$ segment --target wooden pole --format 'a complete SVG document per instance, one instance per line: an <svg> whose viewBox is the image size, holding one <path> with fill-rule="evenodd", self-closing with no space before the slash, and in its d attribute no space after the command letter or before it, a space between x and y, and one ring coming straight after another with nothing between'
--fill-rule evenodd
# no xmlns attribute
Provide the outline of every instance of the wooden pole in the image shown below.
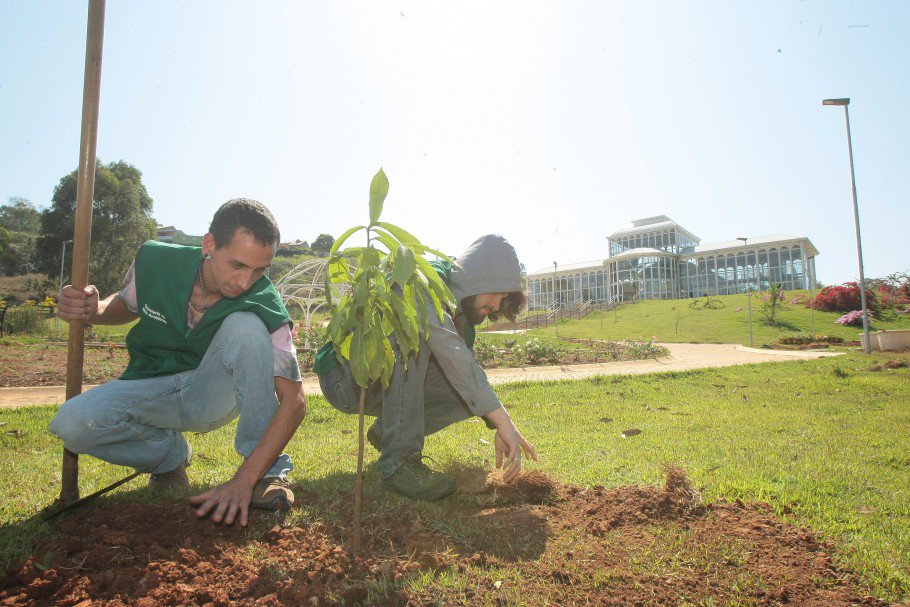
<svg viewBox="0 0 910 607"><path fill-rule="evenodd" d="M97 131L99 108L105 8L105 0L89 0L81 131L72 268L72 285L79 290L87 287L96 158ZM84 341L84 321L70 321L68 349L66 395L67 400L82 392ZM60 500L67 506L79 499L78 478L78 455L64 449Z"/></svg>

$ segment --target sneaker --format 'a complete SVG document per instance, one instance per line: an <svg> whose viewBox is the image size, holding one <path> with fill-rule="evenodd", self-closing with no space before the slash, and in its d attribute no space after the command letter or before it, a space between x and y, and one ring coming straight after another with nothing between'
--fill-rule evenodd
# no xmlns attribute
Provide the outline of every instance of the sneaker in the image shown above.
<svg viewBox="0 0 910 607"><path fill-rule="evenodd" d="M148 486L153 493L159 494L183 491L189 489L189 481L186 469L190 464L192 453L192 447L188 445L187 457L184 462L175 469L171 471L163 473L154 473L150 475Z"/></svg>
<svg viewBox="0 0 910 607"><path fill-rule="evenodd" d="M282 510L288 510L294 505L294 495L289 483L286 479L277 477L262 477L256 484L253 489L253 495L250 506L254 508L273 511Z"/></svg>
<svg viewBox="0 0 910 607"><path fill-rule="evenodd" d="M385 488L410 498L431 501L437 500L454 493L457 487L456 481L453 477L434 471L425 464L419 451L406 457L398 468L391 476L382 479L381 484Z"/></svg>
<svg viewBox="0 0 910 607"><path fill-rule="evenodd" d="M366 436L367 440L372 447L376 450L381 452L381 438L375 424L368 429Z"/></svg>

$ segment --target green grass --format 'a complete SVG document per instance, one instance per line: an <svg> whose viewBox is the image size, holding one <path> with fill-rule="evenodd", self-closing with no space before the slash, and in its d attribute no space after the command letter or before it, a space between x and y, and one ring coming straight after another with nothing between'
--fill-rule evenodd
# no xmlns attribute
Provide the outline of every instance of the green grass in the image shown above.
<svg viewBox="0 0 910 607"><path fill-rule="evenodd" d="M541 454L539 467L562 481L586 485L659 484L665 462L683 467L708 501L720 498L767 502L785 519L818 531L838 546L836 560L859 573L873 595L891 600L910 599L910 451L906 448L910 420L910 369L868 371L870 364L896 358L910 362L910 355L877 354L871 359L855 351L836 358L626 377L612 376L572 382L509 384L496 387L515 420ZM54 531L34 515L54 498L60 484L60 444L45 430L54 413L52 406L0 411L0 484L4 497L0 505L0 561L5 564L26 554L36 539ZM302 490L314 491L319 501L294 510L290 522L333 521L339 510L325 505L347 503L340 495L351 490L356 444L356 418L337 413L320 398L311 398L309 415L287 449L295 459L294 480ZM367 530L371 514L416 509L429 526L468 538L471 525L445 504L417 504L379 492L374 451L367 449ZM466 422L428 438L426 452L444 466L459 463L490 468L493 449L479 440L492 438L482 423ZM228 479L240 461L232 448L233 426L204 435L188 435L198 456L189 472L199 488ZM126 471L83 456L80 461L83 494L125 475ZM137 479L100 502L150 499ZM457 571L408 582L422 586L458 585ZM643 433L628 439L621 438L621 431L634 427ZM672 571L674 563L643 564ZM502 575L518 576L517 563ZM679 540L668 534L666 543Z"/></svg>
<svg viewBox="0 0 910 607"><path fill-rule="evenodd" d="M626 339L647 340L653 337L662 342L713 343L749 344L749 327L748 296L744 295L729 295L716 298L725 305L719 309L694 309L689 307L692 300L645 301L623 305L614 311L593 312L581 320L561 320L558 329L559 337L587 338L617 340ZM753 318L753 337L755 345L775 343L781 334L801 331L811 333L811 311L802 304L794 305L785 304L777 316L775 325L766 325L758 313L761 302L759 294L752 296ZM815 334L836 336L855 341L863 328L847 327L834 323L842 313L815 311ZM883 320L873 320L871 330L910 328L910 317L885 314ZM554 336L557 331L552 324L546 328L534 329L532 324L530 334ZM786 292L786 302L799 294L806 300L807 291Z"/></svg>

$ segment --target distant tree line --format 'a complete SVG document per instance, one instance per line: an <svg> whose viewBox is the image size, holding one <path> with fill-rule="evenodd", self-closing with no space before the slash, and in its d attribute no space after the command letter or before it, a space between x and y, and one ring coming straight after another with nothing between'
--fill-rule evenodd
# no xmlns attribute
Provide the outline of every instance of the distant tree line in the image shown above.
<svg viewBox="0 0 910 607"><path fill-rule="evenodd" d="M124 160L103 164L100 160L96 163L95 184L93 202L89 279L105 295L119 288L139 246L145 241L156 238L156 222L153 217L153 200L142 181L142 172ZM74 171L63 177L54 189L50 206L41 210L30 200L20 197L9 197L7 204L0 205L0 275L8 276L42 273L55 282L60 280L62 245L67 242L64 274L68 277L72 262L72 240L74 232L78 172ZM317 256L327 256L335 240L330 234L319 234L309 248Z"/></svg>
<svg viewBox="0 0 910 607"><path fill-rule="evenodd" d="M119 287L140 244L156 237L156 223L152 216L153 202L142 182L142 174L137 168L123 161L104 164L99 161L96 165L93 205L89 273L90 280L104 294ZM70 268L75 219L77 170L63 177L54 189L50 207L40 210L29 200L19 197L11 197L6 205L0 206L0 271L4 275L19 275L39 272L59 280L63 243L69 241L64 271Z"/></svg>

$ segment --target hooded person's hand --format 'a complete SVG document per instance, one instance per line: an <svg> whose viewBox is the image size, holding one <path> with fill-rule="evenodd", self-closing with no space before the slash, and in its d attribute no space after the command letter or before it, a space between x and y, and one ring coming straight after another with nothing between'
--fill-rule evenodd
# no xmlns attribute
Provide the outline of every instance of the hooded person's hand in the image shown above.
<svg viewBox="0 0 910 607"><path fill-rule="evenodd" d="M536 450L531 443L527 441L509 419L509 423L498 428L496 432L494 442L496 454L496 469L503 469L503 480L508 483L516 478L521 469L522 458L523 454L528 456L536 462L537 458Z"/></svg>

